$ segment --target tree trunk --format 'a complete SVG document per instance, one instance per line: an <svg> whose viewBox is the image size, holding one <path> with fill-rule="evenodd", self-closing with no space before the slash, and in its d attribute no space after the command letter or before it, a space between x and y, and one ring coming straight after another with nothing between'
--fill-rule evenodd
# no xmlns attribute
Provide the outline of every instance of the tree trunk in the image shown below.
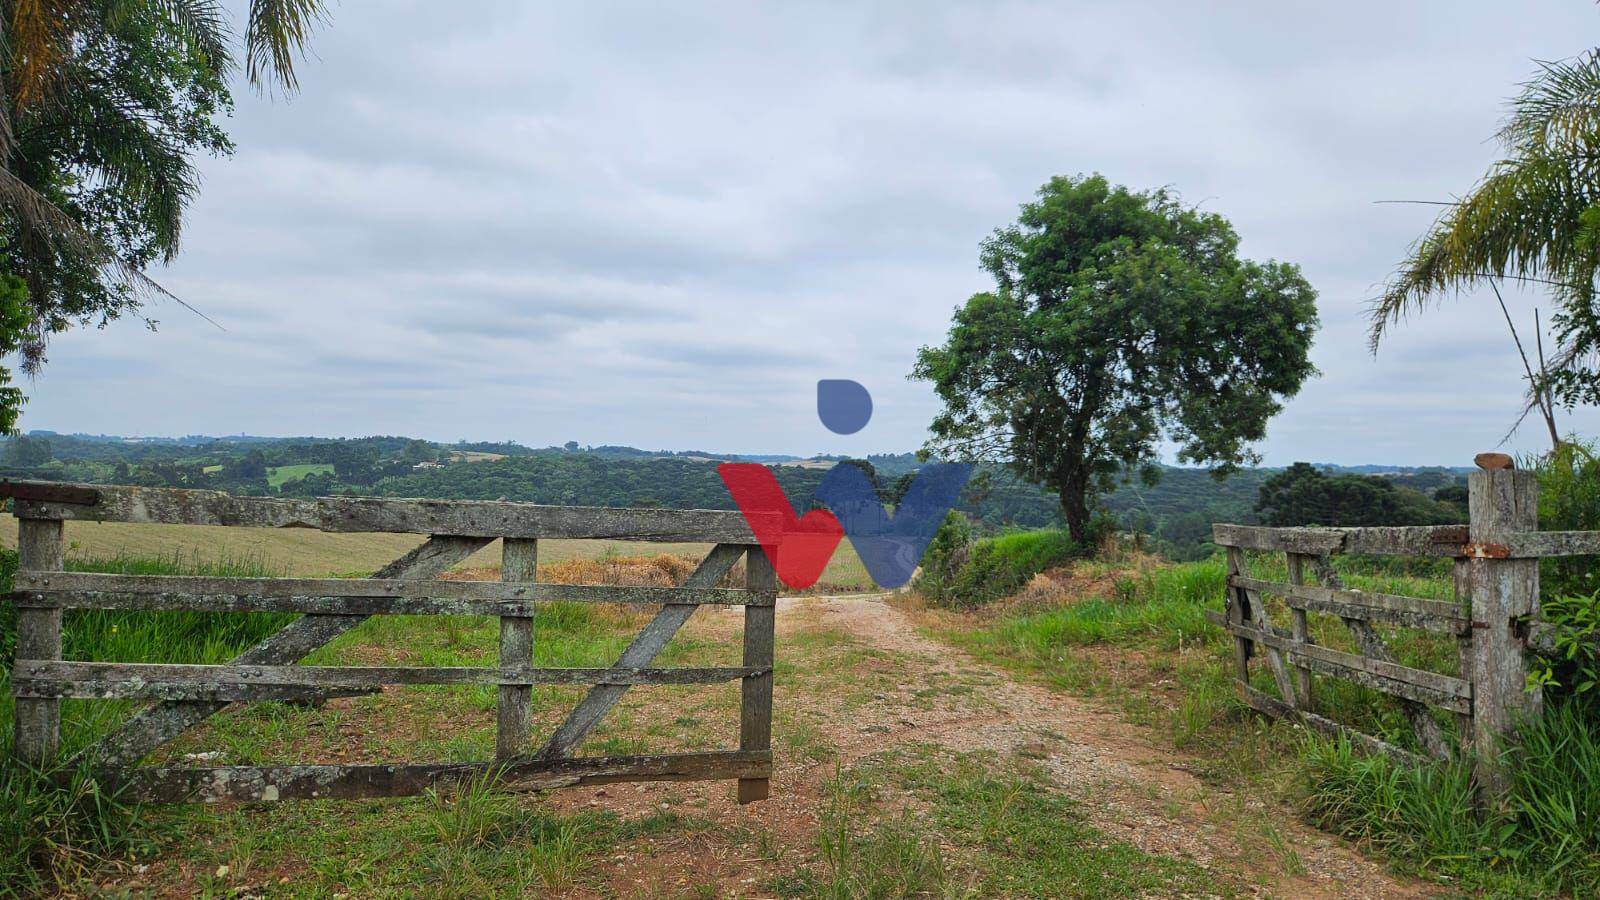
<svg viewBox="0 0 1600 900"><path fill-rule="evenodd" d="M1074 542L1082 544L1089 539L1090 513L1085 490L1082 486L1069 484L1060 490L1059 495L1062 512L1070 536Z"/></svg>

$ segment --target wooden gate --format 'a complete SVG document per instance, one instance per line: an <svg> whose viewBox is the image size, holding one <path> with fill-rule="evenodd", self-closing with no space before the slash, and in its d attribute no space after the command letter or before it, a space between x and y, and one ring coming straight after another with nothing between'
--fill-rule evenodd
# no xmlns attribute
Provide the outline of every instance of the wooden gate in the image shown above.
<svg viewBox="0 0 1600 900"><path fill-rule="evenodd" d="M1206 614L1235 637L1236 686L1244 702L1266 715L1294 720L1321 733L1346 736L1359 747L1404 758L1415 755L1317 713L1312 676L1337 677L1396 698L1425 756L1440 760L1470 753L1480 782L1493 790L1505 786L1499 762L1505 736L1522 715L1536 713L1542 703L1539 687L1529 683L1526 656L1540 641L1539 559L1549 557L1600 554L1600 532L1538 532L1536 479L1532 473L1514 470L1504 454L1479 454L1480 471L1468 475L1470 524L1446 526L1324 528L1279 528L1216 524L1212 537L1228 554L1226 612ZM1454 602L1352 590L1343 585L1330 560L1336 554L1452 558ZM1398 664L1374 624L1430 631L1455 639L1459 672L1444 674ZM1313 642L1308 617L1313 614L1337 616L1350 631L1357 653L1336 650ZM1245 551L1286 553L1287 582L1252 577ZM1264 655L1276 695L1251 686L1249 660ZM1290 615L1289 629L1272 623L1267 598L1278 598ZM1432 710L1444 710L1456 717L1458 741L1450 742Z"/></svg>
<svg viewBox="0 0 1600 900"><path fill-rule="evenodd" d="M12 596L18 615L17 657L12 679L17 753L34 762L49 762L58 754L61 698L117 698L152 701L85 754L127 798L145 801L246 801L404 796L443 784L490 776L509 789L539 789L613 781L737 779L740 803L767 798L769 788L776 575L740 512L556 507L521 503L360 498L287 499L239 497L220 492L8 481L0 486L19 522L19 567ZM498 685L496 759L469 763L159 767L136 765L147 754L235 702L319 699L370 693L390 684ZM315 528L327 532L393 532L429 535L425 542L368 578L231 578L88 574L63 572L64 521ZM168 610L302 613L301 617L223 666L61 660L63 609ZM633 685L706 684L739 680L742 686L738 750L648 756L590 757L572 755L592 729ZM500 632L498 667L340 667L295 665L301 658L374 615L498 616ZM542 538L711 543L715 546L681 586L670 588L568 585L536 581L537 541ZM542 668L533 666L535 607L551 601L647 604L661 607L609 668ZM652 667L656 656L701 605L744 607L743 665L723 668ZM529 742L532 685L590 684L588 693L536 751ZM504 539L501 583L434 580L496 538ZM747 562L744 588L716 586L742 557Z"/></svg>

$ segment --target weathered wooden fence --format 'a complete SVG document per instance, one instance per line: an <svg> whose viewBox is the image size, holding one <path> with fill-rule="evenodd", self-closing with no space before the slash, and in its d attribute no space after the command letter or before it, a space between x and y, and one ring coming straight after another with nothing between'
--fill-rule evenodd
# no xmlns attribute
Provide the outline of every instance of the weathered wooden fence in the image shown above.
<svg viewBox="0 0 1600 900"><path fill-rule="evenodd" d="M238 497L216 492L8 481L0 486L19 522L19 568L11 597L18 615L17 657L12 675L17 754L35 762L49 761L58 754L61 698L119 698L152 701L85 754L131 799L150 801L254 801L411 795L437 785L490 775L508 789L537 789L611 781L737 779L740 803L766 799L769 791L776 575L740 512L556 507L520 503L357 498L285 499ZM372 692L391 684L497 684L497 759L470 763L165 767L136 765L147 754L235 702L307 700ZM428 535L427 541L366 579L180 577L70 573L63 571L63 522L80 521L312 528L328 532L396 532ZM302 616L225 665L175 665L61 660L63 609L301 612ZM633 685L706 684L736 680L742 684L738 750L648 756L586 757L572 752ZM501 621L498 667L344 667L295 665L301 658L374 615L494 615ZM682 585L674 588L587 586L536 582L537 542L541 537L711 543L715 546ZM609 668L541 668L533 665L535 607L549 601L655 604L661 608ZM743 665L723 668L651 667L656 656L701 605L744 607ZM538 684L590 684L590 690L537 751L530 746L531 686ZM443 572L499 538L504 539L501 583L435 580ZM744 588L716 587L740 558L747 560Z"/></svg>
<svg viewBox="0 0 1600 900"><path fill-rule="evenodd" d="M1480 470L1469 475L1469 526L1338 528L1277 528L1215 524L1214 541L1226 549L1228 564L1227 612L1208 616L1235 636L1236 686L1246 703L1269 716L1292 719L1329 736L1342 734L1369 750L1405 756L1409 753L1316 713L1315 676L1338 677L1397 698L1424 754L1443 761L1466 749L1474 757L1480 782L1494 790L1504 785L1498 764L1501 741L1521 715L1539 711L1540 689L1528 686L1526 658L1539 617L1539 558L1600 554L1600 532L1538 532L1537 485L1532 473L1515 470L1503 454L1480 454ZM1329 560L1335 553L1453 558L1455 602L1374 593L1345 588ZM1428 630L1455 638L1460 673L1449 675L1400 665L1373 623ZM1313 643L1309 623L1311 613L1341 618L1359 652L1345 652ZM1287 582L1252 578L1245 551L1283 552L1287 558ZM1251 687L1249 662L1260 655L1266 660L1277 695ZM1432 709L1446 710L1456 717L1461 746L1452 746ZM1291 617L1288 629L1272 623L1265 597L1279 597Z"/></svg>

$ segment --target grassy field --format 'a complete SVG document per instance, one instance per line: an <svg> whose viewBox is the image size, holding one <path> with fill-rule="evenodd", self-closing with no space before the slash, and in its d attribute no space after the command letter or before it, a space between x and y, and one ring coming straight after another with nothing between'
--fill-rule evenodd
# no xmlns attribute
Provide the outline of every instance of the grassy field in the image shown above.
<svg viewBox="0 0 1600 900"><path fill-rule="evenodd" d="M314 473L333 473L333 464L319 463L308 463L274 467L270 467L267 471L267 481L270 487L277 488L287 481L296 478L301 478Z"/></svg>

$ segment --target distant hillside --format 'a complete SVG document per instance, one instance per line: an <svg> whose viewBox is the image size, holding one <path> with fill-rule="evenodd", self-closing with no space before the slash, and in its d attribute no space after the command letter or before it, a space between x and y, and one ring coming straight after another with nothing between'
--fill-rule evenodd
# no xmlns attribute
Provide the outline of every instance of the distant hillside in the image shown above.
<svg viewBox="0 0 1600 900"><path fill-rule="evenodd" d="M784 490L802 507L826 472L843 457L652 450L617 445L529 447L512 442L460 442L446 445L396 435L351 439L184 436L180 439L34 432L0 442L0 476L220 489L242 494L301 496L355 494L470 499L505 499L552 504L689 508L733 508L714 467L720 461L750 461L772 466ZM1151 534L1154 546L1180 559L1209 553L1210 526L1214 521L1253 522L1261 485L1281 469L1246 469L1220 481L1201 469L1164 467L1158 485L1127 484L1105 498L1104 507L1124 528ZM992 469L969 490L959 507L987 530L1058 525L1059 509L1055 494ZM1330 472L1377 474L1399 486L1429 494L1461 479L1462 468L1369 466L1319 466ZM871 473L885 501L892 500L921 465L913 453L871 455L859 463Z"/></svg>

